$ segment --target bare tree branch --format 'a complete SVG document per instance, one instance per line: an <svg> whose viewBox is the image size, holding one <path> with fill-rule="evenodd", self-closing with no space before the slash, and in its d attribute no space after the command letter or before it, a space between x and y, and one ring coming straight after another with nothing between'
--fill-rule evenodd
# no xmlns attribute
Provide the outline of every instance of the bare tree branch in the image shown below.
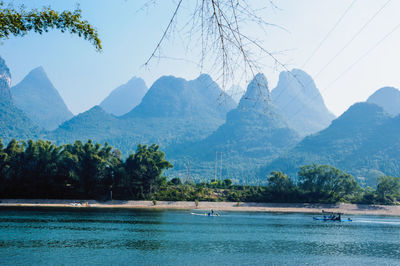
<svg viewBox="0 0 400 266"><path fill-rule="evenodd" d="M239 76L253 78L262 69L260 60L268 58L272 61L276 69L282 69L290 72L286 64L280 61L273 52L269 51L262 42L244 32L244 31L250 24L258 26L261 30L265 31L264 27L277 27L284 30L284 29L274 24L268 22L258 14L266 8L277 9L271 0L266 2L264 6L260 9L253 8L246 0L197 0L193 12L189 18L189 22L185 26L191 23L192 27L189 31L189 39L192 40L193 34L199 36L199 41L201 44L201 56L199 64L202 71L205 65L211 65L211 69L207 69L207 72L212 73L220 83L224 90ZM146 67L156 56L156 54L160 49L165 38L171 31L171 26L176 19L184 3L188 3L193 0L179 0L168 24L154 50L146 62Z"/></svg>

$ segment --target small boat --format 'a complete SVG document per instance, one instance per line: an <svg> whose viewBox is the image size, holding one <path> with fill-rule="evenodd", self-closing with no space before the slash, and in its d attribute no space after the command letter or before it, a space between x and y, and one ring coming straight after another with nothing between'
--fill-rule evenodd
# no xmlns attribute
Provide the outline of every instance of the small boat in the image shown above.
<svg viewBox="0 0 400 266"><path fill-rule="evenodd" d="M211 212L200 213L196 213L192 212L191 214L193 215L204 216L212 217L216 216L220 216L220 214L216 212L211 211Z"/></svg>
<svg viewBox="0 0 400 266"><path fill-rule="evenodd" d="M353 220L349 217L347 218L344 218L342 217L343 213L325 212L323 209L322 211L322 216L318 217L313 217L313 220L322 221L342 222L350 222Z"/></svg>

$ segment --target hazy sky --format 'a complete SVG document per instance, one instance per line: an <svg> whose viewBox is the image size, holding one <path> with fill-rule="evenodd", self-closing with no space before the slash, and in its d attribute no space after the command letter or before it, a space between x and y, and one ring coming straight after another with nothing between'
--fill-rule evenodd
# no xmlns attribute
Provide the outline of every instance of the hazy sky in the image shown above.
<svg viewBox="0 0 400 266"><path fill-rule="evenodd" d="M30 34L22 38L12 38L4 41L0 46L0 54L6 61L11 71L14 84L18 83L30 70L38 66L43 66L49 77L73 113L80 113L101 102L112 90L135 76L143 77L149 87L160 75L173 75L189 79L197 78L201 70L194 63L188 62L198 60L199 51L195 45L187 49L188 40L186 30L181 30L189 13L192 0L187 0L177 21L175 34L168 39L162 50L163 55L173 58L185 58L189 61L166 59L153 61L149 67L141 67L156 45L169 20L177 1L173 0L160 0L158 4L141 9L146 0L91 0L69 1L5 1L19 5L23 3L28 7L40 7L46 5L59 10L72 9L79 3L85 18L98 29L105 50L99 54L90 43L72 35L53 32L44 35ZM261 13L265 20L285 28L267 27L266 34L256 29L251 25L244 25L246 32L262 41L268 51L278 52L275 56L289 68L301 68L312 76L321 92L329 109L339 115L355 102L363 101L377 89L384 86L400 87L399 61L400 29L394 28L400 24L400 1L374 0L359 0L355 2L336 29L322 45L320 49L304 68L304 63L354 0L276 0L277 9L267 9ZM271 89L275 87L279 73L283 69L274 67L272 60L268 57L260 59L263 63L263 71L269 80ZM352 39L354 40L325 68L324 68ZM367 24L370 18L384 6L384 8ZM269 1L251 0L249 4ZM375 45L388 34L387 38L376 46ZM350 70L346 70L358 61ZM243 87L246 80L242 80ZM364 25L363 30L357 35Z"/></svg>

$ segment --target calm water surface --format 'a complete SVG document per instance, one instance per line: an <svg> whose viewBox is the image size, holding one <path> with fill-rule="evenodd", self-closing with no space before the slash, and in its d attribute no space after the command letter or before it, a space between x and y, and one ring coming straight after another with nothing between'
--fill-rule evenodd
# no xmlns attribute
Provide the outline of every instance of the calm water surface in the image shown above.
<svg viewBox="0 0 400 266"><path fill-rule="evenodd" d="M139 264L204 265L239 264L258 265L262 264L291 265L308 264L331 265L335 264L354 265L400 265L400 218L385 216L353 216L354 222L337 223L313 221L312 215L304 214L250 213L225 212L219 217L207 217L192 215L190 211L103 210L96 209L19 209L4 208L0 210L0 265L38 264L42 265L67 264L79 265L88 264Z"/></svg>

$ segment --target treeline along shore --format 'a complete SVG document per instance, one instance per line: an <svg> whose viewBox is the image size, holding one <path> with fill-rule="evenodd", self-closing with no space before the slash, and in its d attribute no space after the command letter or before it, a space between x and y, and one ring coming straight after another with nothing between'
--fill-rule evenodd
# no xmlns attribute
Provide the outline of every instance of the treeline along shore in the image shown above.
<svg viewBox="0 0 400 266"><path fill-rule="evenodd" d="M150 145L138 145L136 151L124 159L120 151L106 144L102 145L89 140L85 143L78 141L72 144L58 145L42 140L34 141L30 140L26 142L22 141L12 140L6 146L0 141L0 198L5 199L78 199L107 201L108 200L150 200L155 206L158 201L191 201L197 203L206 201L217 202L225 202L285 203L319 203L330 204L339 202L361 204L398 204L400 200L400 177L383 176L378 178L376 190L370 187L362 188L353 176L331 166L314 164L300 167L296 180L289 178L285 173L274 171L270 173L265 173L266 186L250 186L233 184L230 179L220 180L211 180L197 183L189 182L183 182L178 178L169 179L162 174L164 170L174 166L165 159L165 155L156 144Z"/></svg>

